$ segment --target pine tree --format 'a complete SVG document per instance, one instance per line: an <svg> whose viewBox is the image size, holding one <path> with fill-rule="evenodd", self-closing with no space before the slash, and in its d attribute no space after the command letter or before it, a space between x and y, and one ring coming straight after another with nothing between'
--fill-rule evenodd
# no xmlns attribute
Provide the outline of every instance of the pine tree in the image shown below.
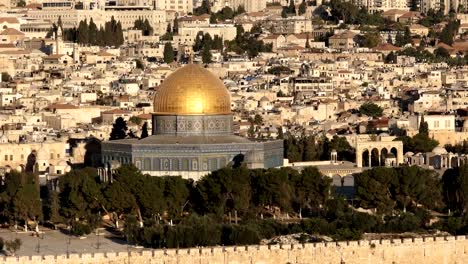
<svg viewBox="0 0 468 264"><path fill-rule="evenodd" d="M163 52L164 58L164 62L170 64L168 63L172 63L174 61L174 57L175 57L173 48L170 42L166 42L165 46L164 47L164 54Z"/></svg>
<svg viewBox="0 0 468 264"><path fill-rule="evenodd" d="M122 139L126 138L127 134L128 127L127 126L127 122L121 117L120 117L116 119L111 132L110 135L110 140L115 140Z"/></svg>
<svg viewBox="0 0 468 264"><path fill-rule="evenodd" d="M148 124L149 123L145 122L142 127L142 130L140 138L142 139L148 137Z"/></svg>

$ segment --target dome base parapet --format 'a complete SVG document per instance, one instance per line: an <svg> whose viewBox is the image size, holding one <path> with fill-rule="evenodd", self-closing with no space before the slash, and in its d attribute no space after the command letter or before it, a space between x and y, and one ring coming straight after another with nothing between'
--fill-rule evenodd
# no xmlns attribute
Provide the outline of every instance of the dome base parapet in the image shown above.
<svg viewBox="0 0 468 264"><path fill-rule="evenodd" d="M179 115L157 114L153 114L152 121L153 126L152 130L154 135L176 135L180 136L201 135L228 135L232 134L232 114L208 115Z"/></svg>

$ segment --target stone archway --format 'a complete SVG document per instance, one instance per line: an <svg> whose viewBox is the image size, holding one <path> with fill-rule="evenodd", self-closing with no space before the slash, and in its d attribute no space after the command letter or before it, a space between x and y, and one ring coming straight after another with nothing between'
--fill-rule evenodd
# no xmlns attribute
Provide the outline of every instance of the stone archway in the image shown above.
<svg viewBox="0 0 468 264"><path fill-rule="evenodd" d="M386 141L379 140L375 141L358 141L356 144L356 167L369 167L374 164L378 166L382 163L381 157L383 152L387 152L388 154L393 153L396 159L396 166L397 166L403 163L403 145L402 141ZM372 164L372 157L374 155L378 158ZM365 157L366 152L370 154L369 156ZM366 162L365 158L369 159Z"/></svg>
<svg viewBox="0 0 468 264"><path fill-rule="evenodd" d="M385 160L388 156L389 152L386 148L382 148L384 149L381 149L380 158L380 166L385 166Z"/></svg>
<svg viewBox="0 0 468 264"><path fill-rule="evenodd" d="M369 167L376 167L380 166L380 150L376 148L374 148L371 150L370 165Z"/></svg>
<svg viewBox="0 0 468 264"><path fill-rule="evenodd" d="M27 162L25 168L25 172L32 172L32 173L36 172L37 154L37 153L34 149L27 157Z"/></svg>
<svg viewBox="0 0 468 264"><path fill-rule="evenodd" d="M333 175L332 178L332 185L337 187L341 187L342 185L342 179L340 175Z"/></svg>
<svg viewBox="0 0 468 264"><path fill-rule="evenodd" d="M362 164L361 163L361 168L362 166L366 167L370 167L371 162L370 161L371 152L367 149L364 149L360 155ZM358 161L358 158L355 159Z"/></svg>

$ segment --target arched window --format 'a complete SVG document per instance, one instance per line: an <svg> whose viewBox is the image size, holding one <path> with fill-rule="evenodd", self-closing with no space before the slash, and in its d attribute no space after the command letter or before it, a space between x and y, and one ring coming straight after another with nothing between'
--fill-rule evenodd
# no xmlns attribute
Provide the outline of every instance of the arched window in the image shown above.
<svg viewBox="0 0 468 264"><path fill-rule="evenodd" d="M193 159L192 162L192 170L196 170L194 171L198 170L198 161L195 159Z"/></svg>

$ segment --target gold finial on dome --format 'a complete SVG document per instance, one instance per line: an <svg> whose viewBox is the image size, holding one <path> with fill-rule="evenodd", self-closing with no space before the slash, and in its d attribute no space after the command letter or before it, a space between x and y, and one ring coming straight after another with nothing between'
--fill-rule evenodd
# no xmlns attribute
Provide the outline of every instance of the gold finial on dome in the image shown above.
<svg viewBox="0 0 468 264"><path fill-rule="evenodd" d="M159 87L154 98L154 112L157 114L197 115L210 114L230 114L230 95L222 82L213 74L198 64L188 64L168 76Z"/></svg>

